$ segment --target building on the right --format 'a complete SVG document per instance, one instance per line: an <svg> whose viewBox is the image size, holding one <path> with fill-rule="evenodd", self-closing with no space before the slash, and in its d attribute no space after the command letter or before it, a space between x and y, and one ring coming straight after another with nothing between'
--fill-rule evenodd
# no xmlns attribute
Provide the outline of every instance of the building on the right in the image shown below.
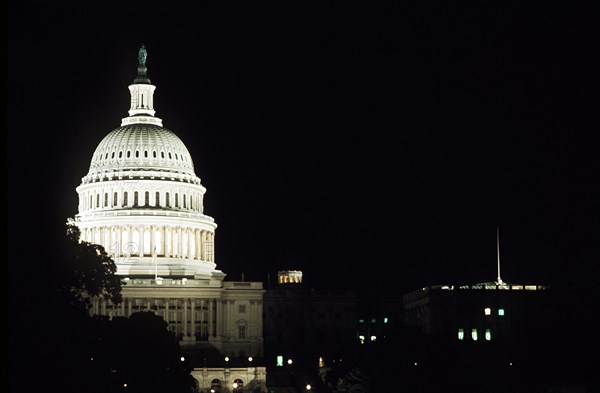
<svg viewBox="0 0 600 393"><path fill-rule="evenodd" d="M520 391L519 389L543 389L539 391L564 391L555 389L567 387L573 391L592 391L587 389L599 382L597 375L597 362L593 360L600 348L598 339L600 299L595 288L489 282L471 285L431 285L406 293L403 297L403 326L416 330L422 339L415 348L416 358L448 376L445 380L456 388L471 388L467 383L475 383L480 386L499 386L506 391Z"/></svg>

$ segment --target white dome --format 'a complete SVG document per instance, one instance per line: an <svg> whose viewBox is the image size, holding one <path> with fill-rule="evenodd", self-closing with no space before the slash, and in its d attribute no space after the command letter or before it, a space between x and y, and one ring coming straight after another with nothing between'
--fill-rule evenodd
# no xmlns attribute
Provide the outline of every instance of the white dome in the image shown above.
<svg viewBox="0 0 600 393"><path fill-rule="evenodd" d="M166 128L151 124L141 124L137 123L123 126L112 131L100 142L93 155L88 176L93 176L106 173L147 170L175 173L180 173L195 176L192 158L183 142L172 132Z"/></svg>
<svg viewBox="0 0 600 393"><path fill-rule="evenodd" d="M217 225L212 217L204 214L203 198L206 191L195 174L192 158L184 143L171 131L162 126L162 120L154 116L153 97L155 86L147 79L145 63L141 62L138 68L138 75L130 87L131 105L128 117L122 119L121 126L110 132L100 143L94 152L88 174L82 178L82 183L77 189L79 196L79 212L75 218L83 240L102 245L116 262L117 274L135 277L159 276L164 277L175 276L222 280L224 274L216 268L214 253L214 238ZM146 54L143 46L139 54Z"/></svg>

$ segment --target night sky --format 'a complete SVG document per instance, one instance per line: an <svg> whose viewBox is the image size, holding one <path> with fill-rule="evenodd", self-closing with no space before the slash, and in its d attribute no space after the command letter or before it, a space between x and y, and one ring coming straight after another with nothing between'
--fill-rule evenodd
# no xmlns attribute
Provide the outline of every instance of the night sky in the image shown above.
<svg viewBox="0 0 600 393"><path fill-rule="evenodd" d="M156 115L183 140L192 155L197 175L207 189L204 212L217 220L216 263L229 280L274 280L279 269L303 269L307 286L404 291L431 284L469 284L496 279L496 227L500 228L503 281L561 285L599 285L597 97L598 68L593 12L573 2L423 2L340 2L268 1L212 6L200 2L192 8L173 2L86 2L74 7L55 2L9 2L7 36L8 191L10 275L19 276L46 262L43 251L68 217L78 213L76 188L87 171L96 145L127 116L130 96L127 88L136 75L137 52L142 42L148 50L148 75L157 88L154 96Z"/></svg>

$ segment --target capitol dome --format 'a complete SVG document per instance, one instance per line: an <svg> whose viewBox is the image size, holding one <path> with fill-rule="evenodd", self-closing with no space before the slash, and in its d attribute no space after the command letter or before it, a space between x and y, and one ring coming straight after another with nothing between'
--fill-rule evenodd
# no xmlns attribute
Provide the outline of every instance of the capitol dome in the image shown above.
<svg viewBox="0 0 600 393"><path fill-rule="evenodd" d="M118 274L136 277L152 276L156 278L170 276L204 278L221 278L225 275L217 269L214 260L214 237L216 226L213 218L204 214L203 200L206 190L195 173L192 158L185 145L175 133L164 127L160 118L156 117L153 105L153 95L156 87L152 85L147 75L146 60L147 54L143 45L138 54L139 63L137 76L129 87L131 98L131 104L128 117L122 119L120 126L109 133L99 144L92 156L90 167L77 190L79 197L79 211L75 218L83 240L102 245L116 262Z"/></svg>

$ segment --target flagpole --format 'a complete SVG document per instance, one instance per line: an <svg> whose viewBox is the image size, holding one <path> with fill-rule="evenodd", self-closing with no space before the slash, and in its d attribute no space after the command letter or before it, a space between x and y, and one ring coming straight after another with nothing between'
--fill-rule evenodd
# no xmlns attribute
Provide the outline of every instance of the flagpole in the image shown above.
<svg viewBox="0 0 600 393"><path fill-rule="evenodd" d="M503 284L501 277L500 270L500 258L499 239L499 227L497 227L497 284L501 285L502 284Z"/></svg>

